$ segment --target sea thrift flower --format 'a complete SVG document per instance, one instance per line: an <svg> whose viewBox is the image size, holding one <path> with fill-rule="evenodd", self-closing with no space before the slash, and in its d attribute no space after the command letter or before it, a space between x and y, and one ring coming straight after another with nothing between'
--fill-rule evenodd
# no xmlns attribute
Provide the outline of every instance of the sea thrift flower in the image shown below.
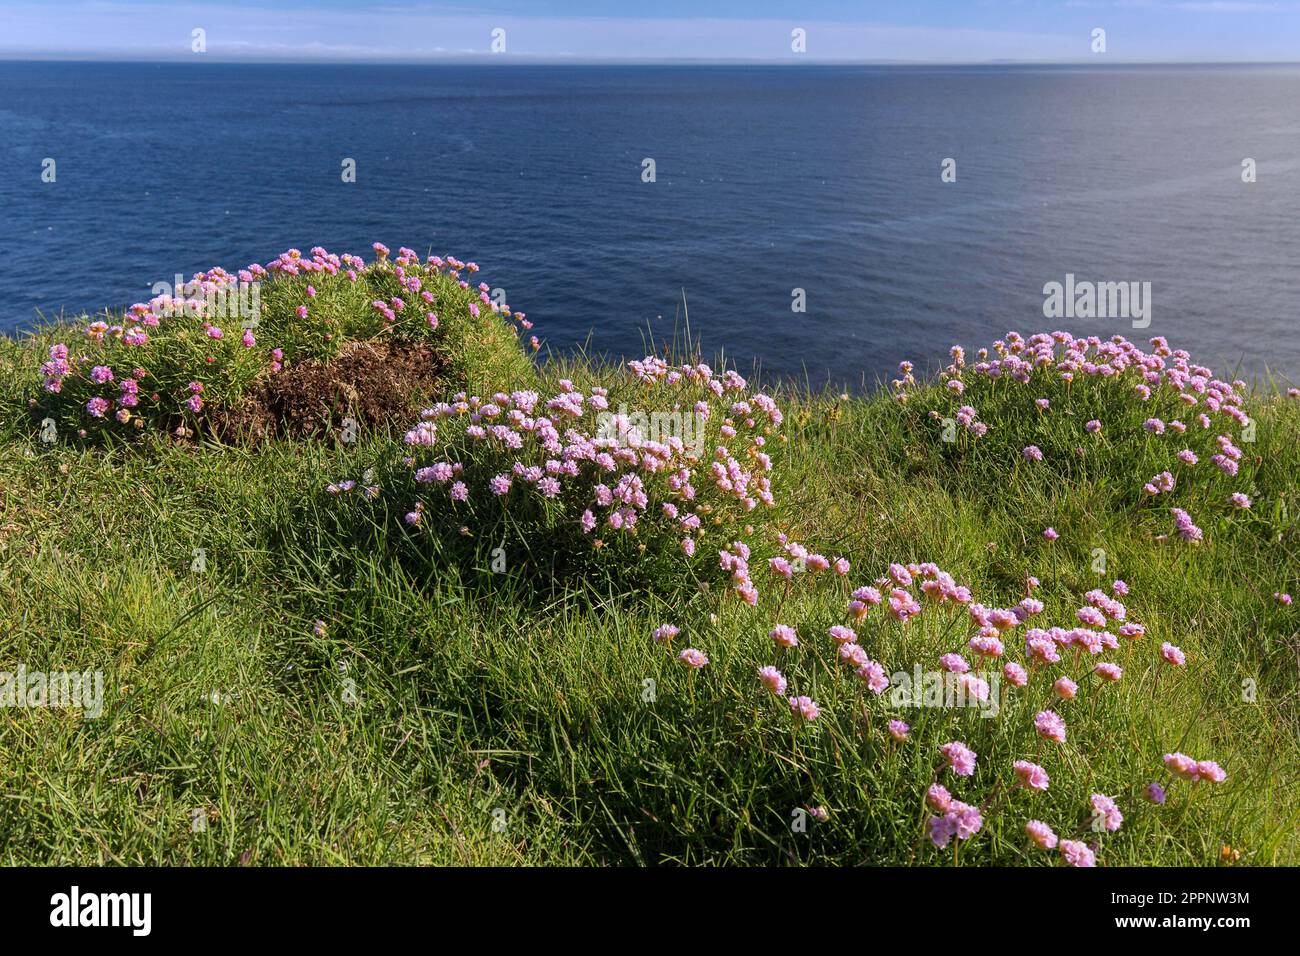
<svg viewBox="0 0 1300 956"><path fill-rule="evenodd" d="M1080 841L1068 840L1060 840L1059 845L1060 854L1068 866L1086 868L1095 867L1096 862L1094 853L1086 844Z"/></svg>
<svg viewBox="0 0 1300 956"><path fill-rule="evenodd" d="M1056 694L1063 699L1068 700L1074 699L1077 693L1077 684L1067 677L1063 676L1056 680L1053 685L1053 689Z"/></svg>
<svg viewBox="0 0 1300 956"><path fill-rule="evenodd" d="M878 695L882 693L888 686L889 680L882 665L877 662L868 660L861 666L856 671L858 677L866 683L869 690Z"/></svg>
<svg viewBox="0 0 1300 956"><path fill-rule="evenodd" d="M1066 738L1066 726L1064 720L1051 710L1038 712L1035 717L1035 727L1037 732L1041 737L1059 742L1064 742Z"/></svg>
<svg viewBox="0 0 1300 956"><path fill-rule="evenodd" d="M655 629L652 636L656 643L669 643L678 636L680 630L677 626L670 624L663 624Z"/></svg>
<svg viewBox="0 0 1300 956"><path fill-rule="evenodd" d="M939 662L941 669L947 672L957 674L964 673L969 670L969 665L960 655L953 653L949 653L941 656Z"/></svg>
<svg viewBox="0 0 1300 956"><path fill-rule="evenodd" d="M1289 593L1281 592L1275 592L1273 596L1275 601L1279 604L1285 606L1290 606L1292 603L1292 597Z"/></svg>
<svg viewBox="0 0 1300 956"><path fill-rule="evenodd" d="M910 729L909 725L902 721L897 719L891 719L888 724L888 731L892 739L897 742L902 742L907 736Z"/></svg>
<svg viewBox="0 0 1300 956"><path fill-rule="evenodd" d="M953 799L949 804L943 816L930 817L927 822L927 832L932 843L939 848L945 848L954 836L961 840L967 840L982 828L982 816L977 808Z"/></svg>
<svg viewBox="0 0 1300 956"><path fill-rule="evenodd" d="M1109 682L1115 682L1120 680L1122 676L1122 669L1119 665L1108 662L1103 662L1095 665L1094 672L1101 678Z"/></svg>
<svg viewBox="0 0 1300 956"><path fill-rule="evenodd" d="M1050 850L1057 847L1057 836L1047 824L1036 820L1030 820L1025 827L1026 833L1034 844L1042 849Z"/></svg>
<svg viewBox="0 0 1300 956"><path fill-rule="evenodd" d="M1163 755L1163 761L1168 769L1177 776L1190 780L1195 780L1197 776L1197 762L1186 755L1178 752Z"/></svg>
<svg viewBox="0 0 1300 956"><path fill-rule="evenodd" d="M1205 760L1197 762L1196 780L1207 780L1211 782L1218 783L1226 779L1226 772L1214 761Z"/></svg>
<svg viewBox="0 0 1300 956"><path fill-rule="evenodd" d="M1245 494L1238 492L1234 492L1231 496L1231 500L1236 507L1243 509L1249 509L1252 504L1251 499Z"/></svg>
<svg viewBox="0 0 1300 956"><path fill-rule="evenodd" d="M1176 529L1181 537L1188 542L1199 542L1203 537L1203 531L1193 523L1189 515L1185 510L1178 508L1170 508L1171 513L1174 517Z"/></svg>
<svg viewBox="0 0 1300 956"><path fill-rule="evenodd" d="M1048 789L1049 777L1045 769L1038 765L1024 760L1014 762L1013 768L1018 778L1020 785L1024 788L1043 791Z"/></svg>
<svg viewBox="0 0 1300 956"><path fill-rule="evenodd" d="M1178 667L1184 667L1186 662L1184 653L1180 648L1168 642L1163 642L1161 649L1161 656L1168 662Z"/></svg>
<svg viewBox="0 0 1300 956"><path fill-rule="evenodd" d="M1024 687L1027 682L1028 676L1025 670L1020 664L1013 662L1007 662L1003 668L1003 674L1006 680L1014 686L1020 687Z"/></svg>
<svg viewBox="0 0 1300 956"><path fill-rule="evenodd" d="M1144 794L1147 800L1156 805L1163 805L1166 801L1166 793L1159 783L1153 781L1145 789Z"/></svg>
<svg viewBox="0 0 1300 956"><path fill-rule="evenodd" d="M758 668L758 675L761 682L774 694L783 695L787 686L787 681L778 669L770 665Z"/></svg>
<svg viewBox="0 0 1300 956"><path fill-rule="evenodd" d="M801 695L787 698L788 703L793 713L805 721L815 721L820 715L820 711L816 703L806 696Z"/></svg>
<svg viewBox="0 0 1300 956"><path fill-rule="evenodd" d="M679 653L677 659L692 669L699 669L707 665L709 661L706 655L702 652L693 648L686 648Z"/></svg>
<svg viewBox="0 0 1300 956"><path fill-rule="evenodd" d="M1123 820L1123 816L1112 798L1099 793L1093 793L1090 799L1093 820L1104 827L1108 831L1113 832L1118 830Z"/></svg>
<svg viewBox="0 0 1300 956"><path fill-rule="evenodd" d="M927 805L937 813L945 813L953 801L948 790L937 782L928 788L926 796Z"/></svg>
<svg viewBox="0 0 1300 956"><path fill-rule="evenodd" d="M1021 451L1026 461L1041 462L1044 456L1041 450L1036 445L1028 445Z"/></svg>
<svg viewBox="0 0 1300 956"><path fill-rule="evenodd" d="M1054 541L1060 536L1052 527L1048 527L1042 532L1042 536L1049 541Z"/></svg>
<svg viewBox="0 0 1300 956"><path fill-rule="evenodd" d="M977 757L974 751L970 750L963 742L953 741L940 746L940 750L947 761L950 769L958 776L973 776Z"/></svg>
<svg viewBox="0 0 1300 956"><path fill-rule="evenodd" d="M799 642L794 628L788 625L778 624L769 632L769 636L777 645L788 648L797 646Z"/></svg>
<svg viewBox="0 0 1300 956"><path fill-rule="evenodd" d="M1099 420L1094 419L1088 421L1085 425L1085 431L1091 434L1099 433L1102 427Z"/></svg>

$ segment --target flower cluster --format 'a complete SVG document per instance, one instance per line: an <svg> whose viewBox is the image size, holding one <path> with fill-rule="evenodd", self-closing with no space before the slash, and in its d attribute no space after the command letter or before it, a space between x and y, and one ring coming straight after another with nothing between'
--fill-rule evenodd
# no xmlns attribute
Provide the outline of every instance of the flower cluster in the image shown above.
<svg viewBox="0 0 1300 956"><path fill-rule="evenodd" d="M784 421L777 403L761 392L751 392L745 380L733 371L717 374L704 363L671 367L656 357L628 364L628 387L649 411L612 410L610 387L594 384L584 389L564 378L549 398L526 388L482 397L462 392L429 408L405 435L415 503L406 520L413 525L433 510L457 520L487 512L499 516L509 509L537 516L543 526L567 528L600 549L615 537L644 540L670 536L685 557L694 556L699 541L709 533L742 534L748 512L774 504L768 440ZM723 551L722 569L729 572L741 596L755 603L758 591L749 575L747 546L740 539ZM825 558L803 554L808 568L831 567Z"/></svg>
<svg viewBox="0 0 1300 956"><path fill-rule="evenodd" d="M195 274L178 288L127 308L120 316L87 322L78 343L55 343L40 370L47 409L83 435L91 431L164 428L185 436L216 407L233 407L257 380L282 372L290 362L331 359L346 342L381 335L415 341L437 336L439 314L454 327L472 324L481 330L490 315L516 334L531 327L524 316L491 299L486 283L473 287L463 275L478 272L477 264L434 256L423 262L412 250L404 249L391 261L386 247L375 243L376 259L368 266L359 255L337 255L317 246L306 254L291 248L265 265L255 263L233 273L217 267Z"/></svg>
<svg viewBox="0 0 1300 956"><path fill-rule="evenodd" d="M797 582L834 587L846 592L843 622L828 625L820 642L811 637L821 629L799 630L790 623L771 623L768 633L785 670L774 663L756 667L757 682L795 717L797 727L824 719L834 711L806 694L791 691L808 670L804 662L839 660L881 707L899 706L898 690L887 696L892 677L866 648L883 645L888 628L904 636L922 617L937 616L934 629L954 642L937 655L937 673L971 700L1000 708L1021 694L1009 736L1012 755L989 766L964 739L952 739L938 746L937 769L965 787L992 775L994 788L984 798L963 803L936 779L924 796L932 813L925 819L925 835L938 849L975 838L991 812L1001 812L1000 796L1016 789L1030 795L1047 791L1053 782L1046 765L1055 745L1063 750L1068 736L1066 716L1081 698L1093 697L1123 678L1125 668L1105 655L1124 651L1130 666L1137 661L1132 650L1146 631L1120 599L1130 595L1130 585L1118 579L1107 589L1095 588L1084 593L1067 627L1037 623L1047 608L1033 593L1039 580L1028 576L1024 598L1005 607L982 604L950 573L929 562L892 564L873 583L857 587L811 574L786 573L797 563L811 571L810 551L781 534L780 552L768 565L782 588L774 614L780 615L786 591ZM1079 840L1060 835L1040 819L1023 824L1031 842L1042 849L1057 850L1063 865L1096 866L1100 837L1121 829L1125 816L1116 798L1097 792L1090 796ZM1171 772L1184 779L1221 781L1226 776L1218 764L1171 753L1164 760ZM748 579L750 547L736 541L722 551L724 568L745 579L742 588L758 590ZM907 745L913 738L908 724L887 712L880 718L891 746ZM1185 666L1183 651L1167 643L1150 657ZM1153 783L1145 791L1152 803L1164 802L1164 789ZM1056 709L1035 706L1045 698L1057 700ZM1018 754L1028 749L1040 753L1032 760Z"/></svg>
<svg viewBox="0 0 1300 956"><path fill-rule="evenodd" d="M1225 510L1224 501L1241 510L1252 505L1246 490L1222 488L1222 481L1250 479L1242 470L1247 461L1239 442L1254 441L1254 427L1244 409L1243 382L1217 379L1210 369L1192 362L1188 352L1172 349L1163 337L1152 338L1145 349L1119 335L1106 339L1057 331L1024 336L1012 331L990 349L979 349L976 363L967 365L964 350L953 349L954 361L940 375L943 393L966 402L954 411L932 410L929 417L936 422L956 420L978 439L989 433L987 428L975 430L976 411L972 403L998 403L999 411L1033 407L1039 414L1013 416L994 433L1007 437L996 453L1054 466L1047 474L1068 474L1073 458L1092 462L1105 455L1123 455L1135 461L1155 463L1155 475L1140 485L1142 497L1179 496L1184 506L1170 509L1177 539L1194 544L1205 537L1189 508ZM1089 443L1080 442L1080 433L1094 436Z"/></svg>

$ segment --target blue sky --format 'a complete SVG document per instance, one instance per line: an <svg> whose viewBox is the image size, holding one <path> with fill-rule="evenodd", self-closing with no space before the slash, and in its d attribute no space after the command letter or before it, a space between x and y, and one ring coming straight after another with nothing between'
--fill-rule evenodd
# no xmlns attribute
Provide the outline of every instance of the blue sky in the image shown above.
<svg viewBox="0 0 1300 956"><path fill-rule="evenodd" d="M493 29L504 29L506 58L767 60L797 62L832 60L976 63L1000 60L1047 62L1163 62L1290 61L1300 59L1300 0L810 0L798 4L773 0L643 0L637 3L614 0L492 0L465 4L394 0L276 0L272 3L144 0L4 0L0 8L0 57L190 58L192 30L204 29L209 60L266 59L412 60L489 55ZM1092 29L1106 29L1107 53L1095 55L1090 48ZM806 54L791 51L791 30L806 30Z"/></svg>

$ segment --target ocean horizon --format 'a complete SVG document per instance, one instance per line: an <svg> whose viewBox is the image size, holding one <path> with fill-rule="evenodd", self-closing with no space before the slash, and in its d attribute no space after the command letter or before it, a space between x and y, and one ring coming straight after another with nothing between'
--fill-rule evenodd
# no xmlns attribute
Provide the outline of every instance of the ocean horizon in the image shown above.
<svg viewBox="0 0 1300 956"><path fill-rule="evenodd" d="M1292 334L1299 249L1300 65L969 65L565 64L383 64L0 61L0 137L4 154L0 332L20 331L47 317L93 313L149 299L152 285L217 265L232 269L268 260L289 247L366 254L374 241L479 262L483 279L530 319L548 348L633 358L685 329L685 309L705 355L723 354L742 371L854 389L888 378L901 358L933 369L953 344L975 347L1006 333L1066 328L1080 335L1162 336L1226 375L1298 377L1300 344ZM1052 316L1052 286L1097 289L1098 314L1077 314L1073 295ZM42 181L47 158L58 164L55 182ZM355 163L355 183L339 174L346 160Z"/></svg>

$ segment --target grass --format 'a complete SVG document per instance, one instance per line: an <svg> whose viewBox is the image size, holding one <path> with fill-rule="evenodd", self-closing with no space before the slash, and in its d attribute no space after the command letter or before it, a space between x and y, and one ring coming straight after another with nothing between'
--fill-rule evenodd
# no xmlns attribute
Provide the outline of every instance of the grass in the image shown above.
<svg viewBox="0 0 1300 956"><path fill-rule="evenodd" d="M1132 436L1147 413L1101 390L1057 388L1049 413L1034 413L1031 392L1000 381L958 401L936 384L913 388L908 403L775 388L787 421L773 447L776 508L753 513L756 541L782 529L820 552L850 558L852 586L869 583L893 562L937 561L988 606L1008 607L1023 597L1026 574L1039 576L1047 623L1069 626L1084 592L1123 577L1133 590L1124 603L1148 633L1111 656L1126 669L1122 682L1101 689L1066 657L1060 669L1081 683L1080 699L1056 705L1070 725L1065 746L1036 746L1030 724L1048 699L1041 683L1009 695L998 719L951 708L894 711L835 664L826 627L844 621L844 582L777 588L752 560L764 597L755 610L726 595L708 560L645 580L613 558L578 577L547 576L546 538L511 545L503 574L490 569L492 539L458 551L406 533L397 501L381 500L373 512L341 509L320 489L390 453L397 435L371 432L352 445L279 439L255 450L147 436L130 447L41 442L27 405L40 383L36 370L59 329L0 344L0 670L103 670L105 715L85 721L77 711L0 708L0 862L7 864L323 865L328 864L1053 864L1059 857L1030 847L1022 829L1030 817L1095 844L1101 865L1222 865L1225 845L1245 864L1300 864L1300 728L1297 611L1274 603L1273 592L1296 589L1300 404L1265 385L1247 406L1257 428L1238 482L1181 479L1176 499L1206 530L1200 546L1156 539L1171 530L1167 507L1137 493L1180 446ZM964 649L965 614L930 608L905 628L873 618L861 642L890 671L933 666L939 652ZM938 777L961 799L985 805L983 830L941 851L925 839L925 788ZM1175 783L1163 808L1140 797L1170 750L1220 762L1230 775L1222 785ZM754 667L774 662L823 708L823 718L799 729L755 681ZM928 410L948 413L967 400L993 428L986 440L943 442ZM711 665L690 673L649 636L664 621L683 627L678 644L707 651ZM973 779L938 775L940 743L962 739L981 755ZM1053 778L1047 793L1008 790L1011 761L1038 756ZM544 396L559 377L614 378L581 358L544 361L537 372ZM1088 796L1113 795L1126 816L1118 833L1088 831ZM802 645L776 657L766 631L776 618L799 626ZM1104 418L1106 442L1077 455L1084 419ZM1188 652L1187 669L1166 666L1155 651L1166 640ZM1249 489L1255 507L1239 513L1221 505L1229 489ZM889 715L913 725L908 741L894 745L883 731ZM1034 441L1048 461L1032 467L1017 452ZM825 823L801 815L815 806L829 811ZM1050 524L1062 537L1050 546L1039 535Z"/></svg>

